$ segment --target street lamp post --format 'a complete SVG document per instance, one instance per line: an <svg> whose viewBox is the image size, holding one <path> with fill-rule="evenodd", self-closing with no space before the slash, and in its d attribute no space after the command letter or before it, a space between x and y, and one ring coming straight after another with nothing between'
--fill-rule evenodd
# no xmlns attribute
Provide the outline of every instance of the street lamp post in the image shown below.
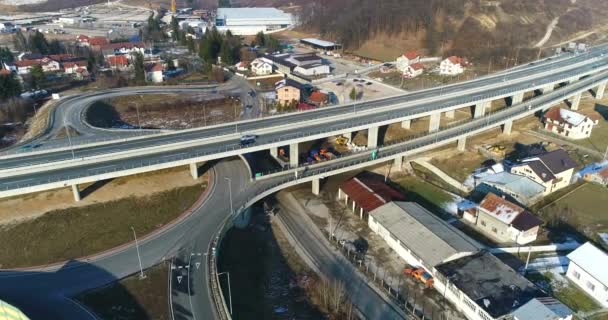
<svg viewBox="0 0 608 320"><path fill-rule="evenodd" d="M229 192L230 208L231 214L234 213L233 208L232 192L231 183L231 178L225 177L223 178L228 181L229 185Z"/></svg>
<svg viewBox="0 0 608 320"><path fill-rule="evenodd" d="M145 279L146 277L144 273L143 274L143 269L141 259L138 243L135 230L133 226L130 226L131 230L132 230L135 241L137 254L139 263L140 271L139 279Z"/></svg>
<svg viewBox="0 0 608 320"><path fill-rule="evenodd" d="M227 272L218 273L218 278L220 275L227 274L228 284L229 302L230 313L231 315L233 314L232 301L231 296L230 279L229 272L225 271Z"/></svg>
<svg viewBox="0 0 608 320"><path fill-rule="evenodd" d="M75 160L75 154L71 140L71 138L67 122L66 121L66 117L65 112L63 118L63 123L68 139L71 152L73 160L74 158Z"/></svg>

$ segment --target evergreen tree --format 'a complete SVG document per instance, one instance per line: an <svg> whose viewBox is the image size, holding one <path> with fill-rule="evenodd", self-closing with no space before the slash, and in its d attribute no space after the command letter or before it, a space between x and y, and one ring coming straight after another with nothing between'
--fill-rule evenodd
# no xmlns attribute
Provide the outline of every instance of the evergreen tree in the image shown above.
<svg viewBox="0 0 608 320"><path fill-rule="evenodd" d="M34 88L39 89L41 84L42 84L45 79L45 75L41 65L39 64L35 64L30 70L30 84L32 88Z"/></svg>
<svg viewBox="0 0 608 320"><path fill-rule="evenodd" d="M87 69L91 72L95 72L97 63L95 55L91 52L89 52L87 59Z"/></svg>
<svg viewBox="0 0 608 320"><path fill-rule="evenodd" d="M14 56L10 50L11 49L9 49L5 47L0 47L0 62L4 62L9 63L14 62Z"/></svg>
<svg viewBox="0 0 608 320"><path fill-rule="evenodd" d="M351 92L350 92L349 96L352 101L355 101L357 97L357 93L355 88L352 88Z"/></svg>
<svg viewBox="0 0 608 320"><path fill-rule="evenodd" d="M38 31L37 31L32 35L30 35L28 45L29 43L29 49L34 53L47 54L50 52L50 48L49 44L44 35Z"/></svg>
<svg viewBox="0 0 608 320"><path fill-rule="evenodd" d="M18 81L13 73L6 75L0 75L0 99L3 100L9 99L9 98L18 96L21 92L22 88L21 87L21 83Z"/></svg>
<svg viewBox="0 0 608 320"><path fill-rule="evenodd" d="M233 58L231 49L229 44L227 40L224 40L222 43L220 53L221 61L223 64L227 64L230 65L234 64L234 60Z"/></svg>
<svg viewBox="0 0 608 320"><path fill-rule="evenodd" d="M179 39L179 35L180 31L179 28L179 24L175 16L173 16L170 23L173 32L172 37L174 41L175 41Z"/></svg>
<svg viewBox="0 0 608 320"><path fill-rule="evenodd" d="M135 76L135 80L136 84L140 85L145 83L144 56L140 53L136 53L135 56L134 66Z"/></svg>
<svg viewBox="0 0 608 320"><path fill-rule="evenodd" d="M25 37L21 31L17 31L13 38L13 41L15 49L19 51L27 51L28 49L28 45L27 41Z"/></svg>
<svg viewBox="0 0 608 320"><path fill-rule="evenodd" d="M265 44L266 37L262 30L261 31L257 33L255 39L255 44L264 47L266 43Z"/></svg>
<svg viewBox="0 0 608 320"><path fill-rule="evenodd" d="M176 69L174 63L174 61L171 57L169 60L168 58L167 69L172 71Z"/></svg>

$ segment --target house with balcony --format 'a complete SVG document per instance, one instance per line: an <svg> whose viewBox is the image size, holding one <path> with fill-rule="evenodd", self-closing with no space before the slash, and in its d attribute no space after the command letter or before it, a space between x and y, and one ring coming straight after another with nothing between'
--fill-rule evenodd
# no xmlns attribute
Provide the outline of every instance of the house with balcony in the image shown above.
<svg viewBox="0 0 608 320"><path fill-rule="evenodd" d="M572 110L556 107L550 109L543 115L544 129L555 134L560 135L566 138L575 140L589 138L591 135L593 127L599 123L599 116L587 116Z"/></svg>

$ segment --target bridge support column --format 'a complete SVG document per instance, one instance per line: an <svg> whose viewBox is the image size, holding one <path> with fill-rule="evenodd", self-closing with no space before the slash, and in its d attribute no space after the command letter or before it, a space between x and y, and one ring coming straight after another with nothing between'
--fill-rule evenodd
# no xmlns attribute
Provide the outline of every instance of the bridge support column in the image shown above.
<svg viewBox="0 0 608 320"><path fill-rule="evenodd" d="M466 137L462 137L458 139L457 146L457 150L460 151L464 151L466 146Z"/></svg>
<svg viewBox="0 0 608 320"><path fill-rule="evenodd" d="M554 84L550 84L546 85L541 89L543 94L545 94L553 91L554 89Z"/></svg>
<svg viewBox="0 0 608 320"><path fill-rule="evenodd" d="M607 82L602 82L604 83L600 83L596 92L596 96L595 94L596 99L603 99L603 98L607 84Z"/></svg>
<svg viewBox="0 0 608 320"><path fill-rule="evenodd" d="M269 150L270 155L275 158L279 157L278 156L278 147L271 147Z"/></svg>
<svg viewBox="0 0 608 320"><path fill-rule="evenodd" d="M401 122L401 127L404 129L410 129L411 127L411 120L405 120Z"/></svg>
<svg viewBox="0 0 608 320"><path fill-rule="evenodd" d="M367 144L368 148L376 148L378 143L378 135L379 127L372 127L368 129L367 140Z"/></svg>
<svg viewBox="0 0 608 320"><path fill-rule="evenodd" d="M430 115L429 129L429 132L435 132L439 131L441 115L440 111L436 113Z"/></svg>
<svg viewBox="0 0 608 320"><path fill-rule="evenodd" d="M571 99L571 104L570 108L573 110L578 110L580 103L580 102L582 95L582 91L581 93L575 94Z"/></svg>
<svg viewBox="0 0 608 320"><path fill-rule="evenodd" d="M197 163L192 163L189 165L190 171L190 173L193 179L195 179L195 180L199 178L198 169Z"/></svg>
<svg viewBox="0 0 608 320"><path fill-rule="evenodd" d="M75 184L71 186L74 198L74 199L76 202L81 201L81 196L78 185L76 184Z"/></svg>
<svg viewBox="0 0 608 320"><path fill-rule="evenodd" d="M299 163L299 145L298 143L294 143L289 146L290 151L289 155L290 165L291 168L295 168L298 167Z"/></svg>
<svg viewBox="0 0 608 320"><path fill-rule="evenodd" d="M478 118L484 116L485 114L486 109L488 109L491 105L491 101L485 101L477 104L474 108L474 118Z"/></svg>
<svg viewBox="0 0 608 320"><path fill-rule="evenodd" d="M446 118L448 118L453 119L455 116L455 110L449 110L451 111L446 111L445 114Z"/></svg>
<svg viewBox="0 0 608 320"><path fill-rule="evenodd" d="M312 180L312 193L317 196L320 194L320 179L318 178Z"/></svg>
<svg viewBox="0 0 608 320"><path fill-rule="evenodd" d="M503 134L508 135L510 135L512 130L513 121L512 120L508 120L510 121L505 122L503 126Z"/></svg>
<svg viewBox="0 0 608 320"><path fill-rule="evenodd" d="M512 96L511 101L511 105L515 105L523 102L524 94L523 90L522 92L517 93Z"/></svg>
<svg viewBox="0 0 608 320"><path fill-rule="evenodd" d="M395 157L393 167L398 171L402 171L403 162L403 158L404 157L400 156L396 158Z"/></svg>

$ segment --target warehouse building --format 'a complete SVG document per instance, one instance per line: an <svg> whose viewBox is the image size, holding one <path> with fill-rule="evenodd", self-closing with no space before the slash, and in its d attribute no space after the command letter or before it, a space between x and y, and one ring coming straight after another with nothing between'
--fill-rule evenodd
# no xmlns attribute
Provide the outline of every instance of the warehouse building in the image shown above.
<svg viewBox="0 0 608 320"><path fill-rule="evenodd" d="M260 32L266 33L280 30L289 27L294 23L293 16L275 8L266 8L259 7L255 8L217 8L216 27L221 33L229 30L236 35L254 35Z"/></svg>
<svg viewBox="0 0 608 320"><path fill-rule="evenodd" d="M314 38L305 38L300 40L300 43L311 47L315 49L318 49L326 51L331 51L336 50L341 48L341 45L337 44L333 42L322 40Z"/></svg>

